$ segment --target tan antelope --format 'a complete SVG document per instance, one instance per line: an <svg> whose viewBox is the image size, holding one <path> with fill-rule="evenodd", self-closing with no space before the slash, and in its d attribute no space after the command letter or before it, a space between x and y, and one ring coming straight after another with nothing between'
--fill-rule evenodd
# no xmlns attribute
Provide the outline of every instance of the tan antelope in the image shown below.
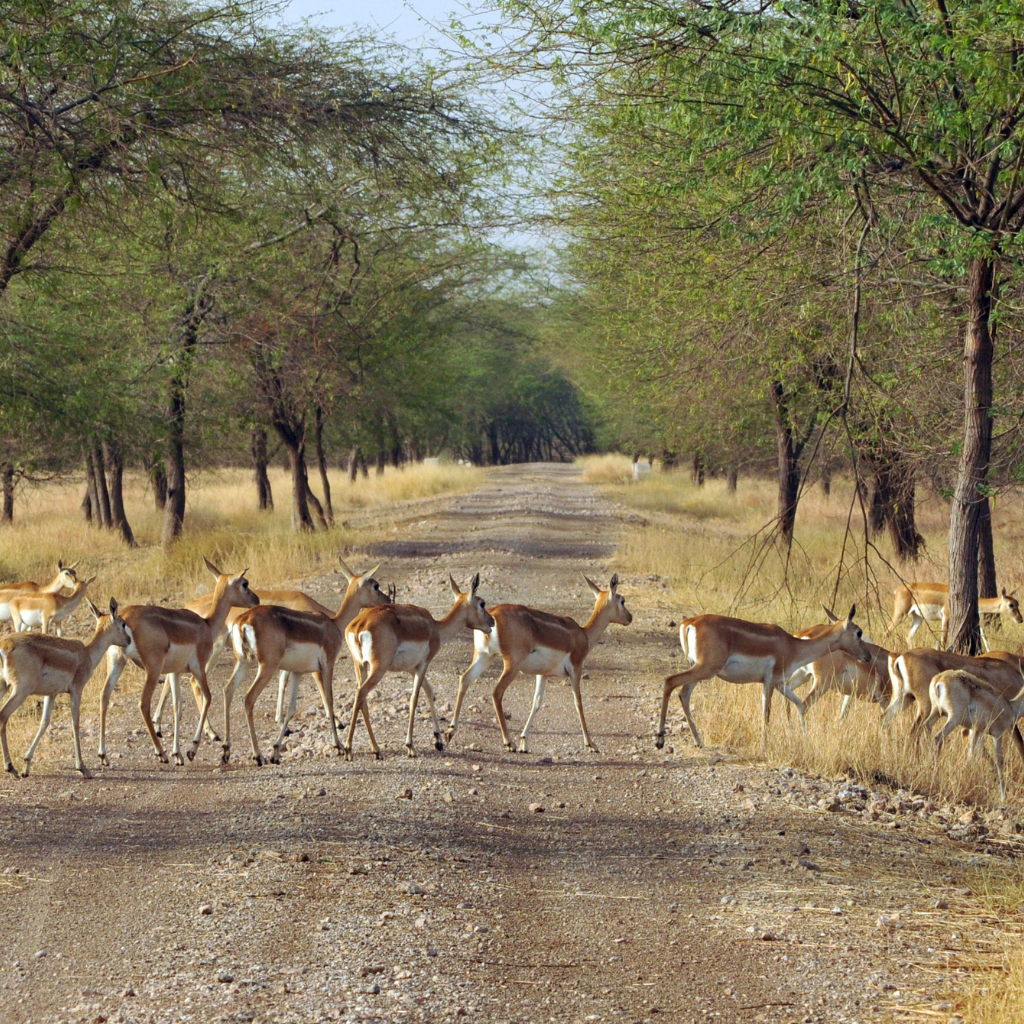
<svg viewBox="0 0 1024 1024"><path fill-rule="evenodd" d="M105 727L109 700L128 659L145 671L146 677L139 700L139 706L157 758L166 764L169 760L156 733L151 714L152 694L162 674L190 672L199 688L201 696L200 718L187 758L194 759L209 712L211 697L206 672L215 640L222 630L231 607L254 607L259 600L249 587L244 571L236 576L222 573L204 556L205 566L216 578L212 612L205 617L183 608L168 608L150 605L126 606L121 612L132 634L132 642L126 649L112 648L108 657L108 673L101 704L99 757L102 763L108 764L105 745ZM183 764L176 734L172 754L177 765Z"/></svg>
<svg viewBox="0 0 1024 1024"><path fill-rule="evenodd" d="M350 574L346 568L349 584L337 613L333 616L294 610L287 607L263 604L240 615L231 628L231 640L236 659L235 668L224 690L224 736L221 763L228 764L230 757L230 709L234 691L244 675L246 663L254 659L259 664L256 676L246 693L244 703L253 756L258 766L267 763L260 752L253 715L256 700L276 671L292 677L294 689L301 674L313 673L328 718L334 746L340 751L333 697L333 674L337 657L344 647L344 629L362 610L390 602L389 596L382 591L373 575L379 566L360 576ZM274 743L269 763L280 763L280 751L294 707L294 695Z"/></svg>
<svg viewBox="0 0 1024 1024"><path fill-rule="evenodd" d="M102 615L90 599L86 602L96 621L95 633L88 643L38 634L18 634L0 639L0 664L7 687L7 698L0 711L0 738L5 770L19 777L10 757L7 736L7 723L14 712L30 696L44 696L44 705L40 726L25 756L24 777L28 776L36 747L49 726L55 697L63 693L70 694L72 727L76 769L86 777L90 777L81 754L79 722L82 693L107 649L112 646L125 647L132 641L126 622L117 612L117 602L111 597L108 615Z"/></svg>
<svg viewBox="0 0 1024 1024"><path fill-rule="evenodd" d="M33 581L25 581L0 588L0 622L11 621L11 613L9 607L9 601L14 596L26 593L57 593L66 587L73 588L77 580L76 569L78 563L66 567L60 559L57 564L57 572L54 578L47 584L41 585Z"/></svg>
<svg viewBox="0 0 1024 1024"><path fill-rule="evenodd" d="M813 638L799 638L778 626L716 615L703 615L683 620L680 629L681 646L692 667L666 678L663 688L659 728L656 738L656 748L663 748L669 699L673 691L680 689L679 698L696 747L703 746L690 710L690 696L697 683L716 676L730 683L762 683L763 735L768 726L773 693L777 689L797 707L803 721L804 706L787 683L798 669L819 659L831 651L840 650L866 665L872 657L862 641L862 630L854 623L855 605L845 620L837 620Z"/></svg>
<svg viewBox="0 0 1024 1024"><path fill-rule="evenodd" d="M889 706L892 690L888 669L888 651L870 642L866 637L862 637L864 646L871 656L870 662L863 663L841 650L833 650L794 673L789 687L795 692L805 681L811 680L811 688L802 699L805 714L821 697L833 690L843 695L839 718L846 718L853 697ZM801 638L814 638L829 629L829 625L822 624L798 631L795 635ZM826 609L832 624L836 618ZM788 701L785 706L788 718L790 705Z"/></svg>
<svg viewBox="0 0 1024 1024"><path fill-rule="evenodd" d="M449 744L457 727L462 704L469 687L500 657L504 668L491 696L505 747L511 751L515 750L505 723L502 701L505 691L520 672L535 675L535 689L531 710L520 736L519 752L527 752L530 729L543 699L547 678L565 676L570 680L574 701L586 748L599 753L589 734L583 709L580 687L584 662L609 625L614 623L628 626L633 620L623 598L617 591L618 575L614 574L606 591L583 575L596 601L591 615L584 627L568 616L560 616L514 604L502 604L490 609L495 625L489 636L481 631L474 634L475 658L460 679L453 716L447 734Z"/></svg>
<svg viewBox="0 0 1024 1024"><path fill-rule="evenodd" d="M924 726L928 733L940 716L946 716L946 723L936 736L936 754L941 750L945 739L960 727L971 731L970 756L973 756L986 734L991 736L995 754L995 767L1002 801L1006 801L1006 791L1003 769L1004 760L1003 737L1009 731L1024 762L1024 741L1015 724L1024 712L1024 690L1009 699L995 690L983 679L964 669L952 669L936 674L929 684L931 711Z"/></svg>
<svg viewBox="0 0 1024 1024"><path fill-rule="evenodd" d="M964 670L980 678L1007 700L1014 697L1021 686L1022 679L1017 657L1006 652L991 652L986 655L974 657L928 648L918 648L906 652L889 654L888 664L893 696L883 716L883 723L888 724L905 708L909 700L915 701L916 715L911 731L917 735L931 715L930 683L935 676L947 670Z"/></svg>
<svg viewBox="0 0 1024 1024"><path fill-rule="evenodd" d="M409 756L414 756L413 732L420 687L425 691L431 714L436 750L444 750L436 712L434 690L425 676L430 664L442 646L465 628L489 633L495 623L478 594L479 573L473 577L468 593L463 593L449 574L449 585L455 601L444 619L435 620L429 611L419 606L396 604L364 611L351 622L344 634L355 666L357 685L344 751L347 760L351 760L354 733L358 714L362 714L374 755L380 760L381 754L372 729L368 709L368 696L388 671L411 673L414 677L410 708L406 748Z"/></svg>
<svg viewBox="0 0 1024 1024"><path fill-rule="evenodd" d="M923 621L939 621L941 625L941 645L944 649L947 645L949 608L949 589L947 584L932 582L912 582L895 588L893 618L888 628L891 633L908 615L911 619L911 626L908 632L907 642L911 644ZM1018 623L1024 622L1017 599L1013 594L1008 594L1004 586L997 598L978 598L979 615L1006 615Z"/></svg>
<svg viewBox="0 0 1024 1024"><path fill-rule="evenodd" d="M23 593L12 596L9 601L9 605L13 627L16 632L23 632L32 627L39 627L43 634L49 633L49 625L54 625L58 636L62 635L63 622L74 612L86 597L86 589L98 578L94 576L83 580L77 580L70 595L66 595L58 591L50 593L45 592Z"/></svg>
<svg viewBox="0 0 1024 1024"><path fill-rule="evenodd" d="M372 577L377 567L361 576L354 573L339 554L341 569L348 586L341 603L357 610L391 599L384 598L377 581ZM331 619L334 614L308 594L297 590L279 590L255 589L255 593L261 605L274 605L298 611L324 615ZM288 722L295 713L300 675L281 671L279 675L279 683L276 722ZM162 736L161 723L166 700L178 683L177 674L168 674L160 695L154 716L158 736ZM223 649L231 628L246 608L237 607L229 610L224 629L216 641L211 656L211 662ZM214 595L209 593L184 606L204 618L212 613ZM200 694L193 678L192 682L197 708L200 702ZM207 736L217 743L221 740L208 725ZM358 598L353 591L353 582L359 580L356 589L361 592ZM286 693L288 697L287 716L285 720L285 703ZM344 618L341 628L350 620L350 616Z"/></svg>

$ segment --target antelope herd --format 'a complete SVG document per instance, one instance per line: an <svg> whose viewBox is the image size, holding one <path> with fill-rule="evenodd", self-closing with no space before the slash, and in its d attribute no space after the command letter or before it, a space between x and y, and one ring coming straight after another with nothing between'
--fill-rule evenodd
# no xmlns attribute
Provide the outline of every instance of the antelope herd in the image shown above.
<svg viewBox="0 0 1024 1024"><path fill-rule="evenodd" d="M252 590L245 573L225 573L204 559L216 582L212 592L183 608L111 603L103 615L85 592L95 578L79 579L75 565L58 564L55 578L45 585L29 581L0 589L0 621L11 621L14 632L0 639L0 742L6 771L19 778L8 749L7 724L14 712L31 696L43 697L42 721L25 757L24 777L49 723L57 694L69 694L76 769L89 777L81 752L79 724L82 692L105 653L109 666L101 698L98 759L107 765L106 724L110 698L128 660L146 673L138 704L157 759L184 765L179 737L181 676L189 674L200 717L185 757L194 760L204 735L221 746L221 762L230 762L232 696L254 663L255 675L242 701L255 764L277 763L295 708L300 676L314 675L334 747L350 761L358 720L362 718L374 757L382 757L370 722L369 695L389 671L413 675L406 748L414 757L413 732L420 691L426 693L437 751L452 743L468 688L500 658L503 668L491 695L504 746L515 751L505 720L502 697L521 671L536 677L532 706L518 741L523 753L550 676L568 678L586 749L597 752L584 715L581 688L585 660L610 624L629 625L633 620L614 574L606 590L584 575L595 602L585 626L568 617L513 604L485 605L476 575L466 592L449 576L453 606L439 621L424 608L396 602L394 588L384 591L374 576L379 566L359 575L340 560L347 587L335 614L301 590ZM668 704L676 690L695 745L703 746L689 703L695 685L711 678L762 685L762 728L767 731L773 695L777 689L801 716L830 689L844 696L839 717L845 716L854 697L886 705L881 721L889 725L911 701L916 709L911 736L929 735L941 716L947 721L934 740L936 753L957 728L969 732L971 754L991 736L1001 797L1005 798L1003 739L1008 731L1024 761L1024 740L1015 722L1024 714L1024 658L1001 650L970 657L925 647L892 653L869 642L855 621L856 607L843 619L826 609L829 621L793 634L775 625L704 613L682 621L679 638L689 667L665 678L655 746L664 747ZM468 629L474 634L474 658L459 680L452 719L443 741L428 669L443 645ZM924 621L940 621L944 642L948 620L948 587L924 581L897 587L889 635L909 617L911 641ZM337 658L348 647L357 686L343 744L335 714L333 682ZM279 676L276 719L280 725L268 759L261 752L254 719L255 702L275 674ZM223 689L223 740L209 723L212 697L208 673L214 657L228 644L236 663ZM60 636L62 625L83 601L97 623L88 643ZM998 598L979 600L979 613L1023 621L1017 600L1003 588ZM173 707L173 738L170 759L162 744L161 720L168 693ZM162 677L165 683L154 717L151 698ZM804 701L795 691L810 681Z"/></svg>

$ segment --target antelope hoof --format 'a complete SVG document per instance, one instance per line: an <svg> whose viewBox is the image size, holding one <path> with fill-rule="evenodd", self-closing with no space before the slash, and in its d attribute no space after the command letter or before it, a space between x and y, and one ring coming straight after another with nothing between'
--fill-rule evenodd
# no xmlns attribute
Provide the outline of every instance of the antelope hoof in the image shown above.
<svg viewBox="0 0 1024 1024"><path fill-rule="evenodd" d="M221 739L219 735L214 731L210 730L205 732L205 735L208 740L214 743L220 743Z"/></svg>
<svg viewBox="0 0 1024 1024"><path fill-rule="evenodd" d="M440 734L435 734L435 742L434 746L436 751L440 752L444 751L445 747Z"/></svg>
<svg viewBox="0 0 1024 1024"><path fill-rule="evenodd" d="M665 742L665 735L663 732L657 734L655 743L656 749L663 749Z"/></svg>
<svg viewBox="0 0 1024 1024"><path fill-rule="evenodd" d="M383 754L378 750L374 751L374 756L377 761L383 760Z"/></svg>
<svg viewBox="0 0 1024 1024"><path fill-rule="evenodd" d="M198 747L194 746L185 753L189 762L193 761L196 755Z"/></svg>
<svg viewBox="0 0 1024 1024"><path fill-rule="evenodd" d="M222 765L228 765L230 758L230 747L225 745L222 749L221 761Z"/></svg>
<svg viewBox="0 0 1024 1024"><path fill-rule="evenodd" d="M175 752L173 756L175 765L178 766L184 766L185 762L184 758L180 752Z"/></svg>
<svg viewBox="0 0 1024 1024"><path fill-rule="evenodd" d="M518 753L528 753L527 744L527 740L524 738L520 738L518 749Z"/></svg>
<svg viewBox="0 0 1024 1024"><path fill-rule="evenodd" d="M586 745L587 749L596 754L600 753L599 749L592 743Z"/></svg>
<svg viewBox="0 0 1024 1024"><path fill-rule="evenodd" d="M262 767L269 762L260 754L253 755L253 759L257 767Z"/></svg>
<svg viewBox="0 0 1024 1024"><path fill-rule="evenodd" d="M284 733L284 737L292 736L293 732L291 729L290 729L286 729Z"/></svg>
<svg viewBox="0 0 1024 1024"><path fill-rule="evenodd" d="M414 748L411 744L406 744L407 757L413 758L416 756Z"/></svg>
<svg viewBox="0 0 1024 1024"><path fill-rule="evenodd" d="M269 763L277 765L281 763L279 749L275 748L273 753L269 759Z"/></svg>
<svg viewBox="0 0 1024 1024"><path fill-rule="evenodd" d="M28 778L30 770L30 761L26 759L24 769L20 776L23 778Z"/></svg>
<svg viewBox="0 0 1024 1024"><path fill-rule="evenodd" d="M155 734L157 738L163 738L162 730L158 729L157 729Z"/></svg>
<svg viewBox="0 0 1024 1024"><path fill-rule="evenodd" d="M109 766L109 760L105 752L100 752L98 755L100 763L105 766Z"/></svg>
<svg viewBox="0 0 1024 1024"><path fill-rule="evenodd" d="M347 762L351 762L353 760L352 749L347 747L343 749L344 758Z"/></svg>
<svg viewBox="0 0 1024 1024"><path fill-rule="evenodd" d="M516 749L514 745L511 741L507 741L504 745L506 749L510 752L516 752Z"/></svg>
<svg viewBox="0 0 1024 1024"><path fill-rule="evenodd" d="M21 778L21 775L12 763L5 764L5 770L9 773L15 778Z"/></svg>
<svg viewBox="0 0 1024 1024"><path fill-rule="evenodd" d="M77 769L81 774L84 779L92 779L92 775L88 768L84 765L80 765ZM25 775L27 776L28 773L26 769Z"/></svg>
<svg viewBox="0 0 1024 1024"><path fill-rule="evenodd" d="M341 720L336 718L335 723L337 730L341 731L347 728L347 723Z"/></svg>
<svg viewBox="0 0 1024 1024"><path fill-rule="evenodd" d="M169 759L166 753L162 749L155 752L155 756L161 763L169 764Z"/></svg>
<svg viewBox="0 0 1024 1024"><path fill-rule="evenodd" d="M446 745L450 745L454 734L454 730L450 729L446 731L444 738Z"/></svg>

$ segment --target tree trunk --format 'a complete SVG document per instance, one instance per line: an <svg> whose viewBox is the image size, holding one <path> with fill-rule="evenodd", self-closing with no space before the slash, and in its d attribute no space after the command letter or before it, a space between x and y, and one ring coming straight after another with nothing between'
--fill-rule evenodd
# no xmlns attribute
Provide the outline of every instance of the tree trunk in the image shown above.
<svg viewBox="0 0 1024 1024"><path fill-rule="evenodd" d="M257 491L258 510L263 511L272 511L274 507L271 484L267 469L268 460L267 447L267 435L265 429L254 426L251 430L251 452L254 468L254 475Z"/></svg>
<svg viewBox="0 0 1024 1024"><path fill-rule="evenodd" d="M323 432L324 420L322 407L318 403L315 408L315 437L317 461L324 500L320 515L324 520L324 528L333 526L334 518L330 484L328 474L327 460L323 442Z"/></svg>
<svg viewBox="0 0 1024 1024"><path fill-rule="evenodd" d="M831 471L827 470L822 473L820 481L821 489L824 497L830 497L831 489Z"/></svg>
<svg viewBox="0 0 1024 1024"><path fill-rule="evenodd" d="M153 489L154 507L157 512L165 511L166 507L168 491L168 485L165 466L161 459L157 459L149 469L150 481Z"/></svg>
<svg viewBox="0 0 1024 1024"><path fill-rule="evenodd" d="M386 452L382 442L376 454L376 475L380 476L384 474L386 465Z"/></svg>
<svg viewBox="0 0 1024 1024"><path fill-rule="evenodd" d="M314 524L310 514L308 497L310 493L304 453L304 445L293 446L285 442L292 482L292 526L295 531L309 531L314 529Z"/></svg>
<svg viewBox="0 0 1024 1024"><path fill-rule="evenodd" d="M733 493L737 492L738 476L738 469L734 466L730 466L727 471L726 477L727 481L727 488L728 492Z"/></svg>
<svg viewBox="0 0 1024 1024"><path fill-rule="evenodd" d="M979 598L994 598L998 596L997 578L994 554L991 514L991 506L989 498L985 497L980 503L978 580Z"/></svg>
<svg viewBox="0 0 1024 1024"><path fill-rule="evenodd" d="M693 484L700 487L704 486L706 469L704 457L700 451L693 453L691 467L691 480Z"/></svg>
<svg viewBox="0 0 1024 1024"><path fill-rule="evenodd" d="M356 446L351 449L348 459L347 466L347 472L351 483L355 483L359 469L360 449Z"/></svg>
<svg viewBox="0 0 1024 1024"><path fill-rule="evenodd" d="M130 547L135 547L134 535L127 518L123 501L123 457L119 444L115 441L102 443L106 469L110 478L110 486L109 495L112 527L119 530L125 543Z"/></svg>
<svg viewBox="0 0 1024 1024"><path fill-rule="evenodd" d="M964 345L964 433L950 518L949 562L950 614L950 650L974 656L980 649L980 625L977 605L978 589L979 548L981 539L981 506L986 497L983 491L991 454L992 421L991 417L993 344L990 328L994 263L988 256L972 260L968 275L969 306Z"/></svg>
<svg viewBox="0 0 1024 1024"><path fill-rule="evenodd" d="M87 453L85 457L86 479L86 492L81 505L83 515L87 523L92 524L96 521L98 526L99 513L95 479L91 459Z"/></svg>
<svg viewBox="0 0 1024 1024"><path fill-rule="evenodd" d="M791 546L799 497L800 473L799 460L802 446L795 437L790 421L785 390L780 381L772 381L770 389L776 427L777 447L778 508L777 519L779 536L787 547Z"/></svg>
<svg viewBox="0 0 1024 1024"><path fill-rule="evenodd" d="M100 525L106 529L112 528L113 524L110 501L104 466L103 452L99 442L94 442L91 451L91 456L96 487Z"/></svg>
<svg viewBox="0 0 1024 1024"><path fill-rule="evenodd" d="M0 479L2 479L2 510L0 510L0 522L7 523L13 523L14 501L14 494L15 490L14 481L14 464L5 461L0 472Z"/></svg>

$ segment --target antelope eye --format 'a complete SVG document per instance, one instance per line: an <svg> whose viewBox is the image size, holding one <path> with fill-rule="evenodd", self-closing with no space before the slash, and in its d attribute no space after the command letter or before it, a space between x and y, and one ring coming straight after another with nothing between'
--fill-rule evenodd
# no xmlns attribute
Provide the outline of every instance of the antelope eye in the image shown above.
<svg viewBox="0 0 1024 1024"><path fill-rule="evenodd" d="M862 638L862 632L859 628L856 635L858 639Z"/></svg>

